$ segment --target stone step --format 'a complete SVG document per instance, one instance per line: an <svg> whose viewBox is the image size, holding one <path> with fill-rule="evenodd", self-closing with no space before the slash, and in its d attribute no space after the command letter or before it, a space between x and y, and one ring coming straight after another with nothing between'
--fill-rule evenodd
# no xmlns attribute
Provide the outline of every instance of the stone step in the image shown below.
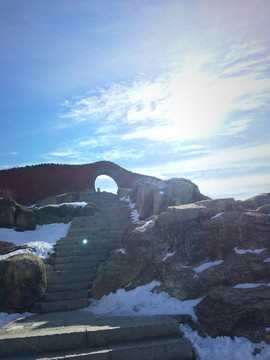
<svg viewBox="0 0 270 360"><path fill-rule="evenodd" d="M75 274L78 269L77 273L81 272L82 269L85 269L84 273L90 274L96 271L100 265L104 262L95 260L91 261L88 261L88 267L83 267L80 265L86 265L86 263L75 263L61 262L61 258L56 259L57 262L53 265L54 270L47 273L48 277L53 276L53 272L54 271L67 271L67 273L71 273L73 268Z"/></svg>
<svg viewBox="0 0 270 360"><path fill-rule="evenodd" d="M89 298L79 298L77 299L73 299L60 301L42 302L38 302L34 304L31 308L31 312L42 313L51 313L58 312L75 310L86 307L89 305Z"/></svg>
<svg viewBox="0 0 270 360"><path fill-rule="evenodd" d="M92 283L89 279L89 281L78 281L75 283L71 283L53 284L47 284L46 291L46 293L51 293L55 292L68 291L87 290L91 289Z"/></svg>
<svg viewBox="0 0 270 360"><path fill-rule="evenodd" d="M61 243L57 243L54 247L55 251L57 252L63 250L71 250L69 251L76 250L74 251L79 250L82 248L89 250L87 251L91 251L94 253L103 253L107 251L107 247L106 244L94 243L87 240L87 243L83 245L81 240L77 245L77 243L73 244L70 244L68 240L66 242L62 241Z"/></svg>
<svg viewBox="0 0 270 360"><path fill-rule="evenodd" d="M56 257L52 257L48 259L47 258L47 263L53 265L57 264L70 263L77 263L82 261L90 263L89 264L89 266L91 266L100 262L101 261L95 258L96 257L89 255L85 255L87 256L74 256Z"/></svg>
<svg viewBox="0 0 270 360"><path fill-rule="evenodd" d="M23 356L36 355L40 359L45 358L54 352L62 352L74 354L88 350L89 355L92 351L108 352L106 359L160 359L192 359L192 350L190 344L184 339L180 337L178 322L171 318L164 316L119 317L109 318L102 316L96 317L87 312L80 311L78 312L69 312L50 314L43 314L10 323L0 329L1 357L6 359L12 356ZM103 359L99 357L87 357L82 358ZM182 350L184 355L180 356Z"/></svg>
<svg viewBox="0 0 270 360"><path fill-rule="evenodd" d="M64 271L57 275L48 275L47 280L47 286L49 285L60 284L71 283L75 283L78 281L82 282L87 281L91 281L95 278L96 274L94 273L78 273L78 272L73 274L69 271Z"/></svg>
<svg viewBox="0 0 270 360"><path fill-rule="evenodd" d="M50 293L46 293L42 299L42 302L51 302L67 300L71 300L83 298L88 298L89 296L89 290L78 290L76 291L62 291Z"/></svg>
<svg viewBox="0 0 270 360"><path fill-rule="evenodd" d="M188 340L177 337L175 338L166 339L161 339L120 344L109 345L104 347L92 348L85 347L79 350L71 350L56 352L52 352L41 355L38 356L38 360L94 360L169 360L194 360L192 348ZM36 354L32 356L12 357L12 360L37 360Z"/></svg>
<svg viewBox="0 0 270 360"><path fill-rule="evenodd" d="M75 250L71 249L60 249L58 248L55 252L55 257L63 257L78 256L82 257L87 256L92 256L94 260L95 259L98 259L103 260L107 257L108 253L109 252L102 252L96 253L92 250L93 251L86 249L88 248L83 249L79 249Z"/></svg>
<svg viewBox="0 0 270 360"><path fill-rule="evenodd" d="M98 238L94 240L86 237L75 237L69 239L68 246L82 246L82 241L85 239L87 239L90 244L90 250L93 246L94 247L99 251L102 249L114 249L118 246L121 247L121 241L118 239L111 239L105 238L107 239L102 238ZM65 246L63 242L59 244L62 246Z"/></svg>
<svg viewBox="0 0 270 360"><path fill-rule="evenodd" d="M78 228L72 229L69 231L67 236L68 238L74 236L84 236L95 237L102 234L104 238L104 236L111 236L109 237L115 236L119 237L122 233L124 229L122 228L111 228L111 229L107 227L94 227L96 228L88 229L90 228L84 229Z"/></svg>
<svg viewBox="0 0 270 360"><path fill-rule="evenodd" d="M89 262L80 262L76 263L63 263L51 265L46 265L50 267L50 269L45 271L47 271L47 274L51 273L53 271L60 271L64 270L73 271L80 270L78 269L84 270L91 269L89 270L95 272L97 268L99 264L99 262L97 265L93 266L90 268L89 266Z"/></svg>

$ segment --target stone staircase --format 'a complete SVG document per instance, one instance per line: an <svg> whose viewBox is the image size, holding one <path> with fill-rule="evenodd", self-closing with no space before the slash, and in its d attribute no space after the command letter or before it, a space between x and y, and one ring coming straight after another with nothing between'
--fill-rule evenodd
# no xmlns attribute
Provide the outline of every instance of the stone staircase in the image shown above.
<svg viewBox="0 0 270 360"><path fill-rule="evenodd" d="M41 314L9 323L0 329L0 342L1 348L0 359L27 360L60 360L69 359L82 360L87 359L98 360L195 360L190 342L181 336L178 321L167 316L110 317L94 316L88 312L80 310L57 313Z"/></svg>
<svg viewBox="0 0 270 360"><path fill-rule="evenodd" d="M99 264L107 258L110 251L120 247L121 234L130 221L130 216L128 207L126 202L120 200L118 196L110 193L101 192L88 194L87 199L81 199L81 201L94 202L97 206L98 210L94 216L76 217L72 220L67 236L59 240L55 246L55 253L46 261L47 285L46 292L42 300L34 305L31 309L32 312L42 313L72 310L86 307L89 303L89 292L97 271Z"/></svg>

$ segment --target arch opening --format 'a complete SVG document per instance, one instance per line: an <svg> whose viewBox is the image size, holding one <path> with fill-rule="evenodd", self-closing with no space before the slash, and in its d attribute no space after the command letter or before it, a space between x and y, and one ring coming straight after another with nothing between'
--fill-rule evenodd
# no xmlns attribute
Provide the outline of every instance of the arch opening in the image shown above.
<svg viewBox="0 0 270 360"><path fill-rule="evenodd" d="M96 178L95 183L95 191L98 191L98 188L100 191L104 191L109 192L117 195L118 187L116 183L113 179L113 178L107 175L100 175Z"/></svg>

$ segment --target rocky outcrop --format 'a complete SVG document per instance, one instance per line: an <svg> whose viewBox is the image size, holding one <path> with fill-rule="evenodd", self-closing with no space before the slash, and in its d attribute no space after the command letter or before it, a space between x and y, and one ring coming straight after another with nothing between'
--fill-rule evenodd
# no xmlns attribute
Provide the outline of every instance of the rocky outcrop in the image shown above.
<svg viewBox="0 0 270 360"><path fill-rule="evenodd" d="M40 299L44 295L46 286L46 279L45 266L42 260L33 254L19 254L0 261L0 311L9 312L22 311Z"/></svg>
<svg viewBox="0 0 270 360"><path fill-rule="evenodd" d="M144 179L140 179L135 182L131 194L131 200L135 203L141 219L145 219L153 215L159 214L169 206L192 203L209 198L200 193L197 185L186 179L182 178L173 178L169 180L162 180L154 178L146 178Z"/></svg>
<svg viewBox="0 0 270 360"><path fill-rule="evenodd" d="M270 204L270 193L264 193L259 195L258 195L243 201L239 201L240 204L247 210L255 210L263 206L268 205Z"/></svg>
<svg viewBox="0 0 270 360"><path fill-rule="evenodd" d="M34 230L36 227L36 219L34 214L32 210L17 203L11 199L7 199L2 197L0 200L0 227L7 228L13 228L18 231L29 230Z"/></svg>
<svg viewBox="0 0 270 360"><path fill-rule="evenodd" d="M92 203L88 203L83 206L75 206L69 203L65 203L58 206L54 206L50 205L37 208L33 208L38 224L43 225L41 224L60 223L67 223L71 221L74 217L79 216L89 216L94 215L97 210L96 205Z"/></svg>
<svg viewBox="0 0 270 360"><path fill-rule="evenodd" d="M265 284L270 283L270 249L269 245L270 219L269 214L256 210L246 210L241 202L230 199L209 200L189 204L170 207L159 215L153 216L143 221L132 224L123 235L122 248L110 256L109 260L101 265L91 291L92 297L99 298L103 295L115 291L120 288L131 289L154 280L159 280L161 284L161 289L182 300L204 297L207 300L214 290L222 288L224 293L222 301L226 302L226 293L223 288L228 289L228 302L230 298L230 289L242 298L242 289L233 289L236 285L246 283ZM222 332L222 322L218 331L208 333L215 336L233 334L244 335L243 322L237 320L232 325L228 325L228 330ZM209 318L209 327L205 326L206 332L211 326L211 322L218 316L218 312L223 312L223 308L217 306L213 309L212 318ZM198 307L198 316L204 325L204 308ZM256 303L250 300L249 306L253 307L252 311L247 307L246 312L256 313ZM211 316L208 312L205 318ZM254 298L257 290L254 289Z"/></svg>
<svg viewBox="0 0 270 360"><path fill-rule="evenodd" d="M22 249L29 249L31 251L35 251L32 248L26 245L22 245L18 246L12 243L4 241L0 241L0 255L3 255L8 254L15 251Z"/></svg>
<svg viewBox="0 0 270 360"><path fill-rule="evenodd" d="M248 288L244 289L225 287L221 287L211 290L205 298L195 307L195 311L201 324L211 337L222 336L244 336L255 342L265 341L270 344L270 335L266 329L270 323L270 287L266 286L260 286L257 288Z"/></svg>

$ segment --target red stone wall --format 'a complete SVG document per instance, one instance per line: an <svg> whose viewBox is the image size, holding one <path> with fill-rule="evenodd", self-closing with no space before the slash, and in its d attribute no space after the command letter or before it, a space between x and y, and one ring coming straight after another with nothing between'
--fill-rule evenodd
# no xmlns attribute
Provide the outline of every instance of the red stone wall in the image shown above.
<svg viewBox="0 0 270 360"><path fill-rule="evenodd" d="M96 163L84 165L68 165L46 164L6 170L0 171L0 188L10 189L14 192L17 202L23 204L33 204L40 200L44 199L45 197L57 195L68 192L72 192L81 191L87 189L94 189L94 185L96 177L102 174L111 176L119 187L131 188L134 181L143 175L130 172L111 162L105 161L101 161Z"/></svg>

